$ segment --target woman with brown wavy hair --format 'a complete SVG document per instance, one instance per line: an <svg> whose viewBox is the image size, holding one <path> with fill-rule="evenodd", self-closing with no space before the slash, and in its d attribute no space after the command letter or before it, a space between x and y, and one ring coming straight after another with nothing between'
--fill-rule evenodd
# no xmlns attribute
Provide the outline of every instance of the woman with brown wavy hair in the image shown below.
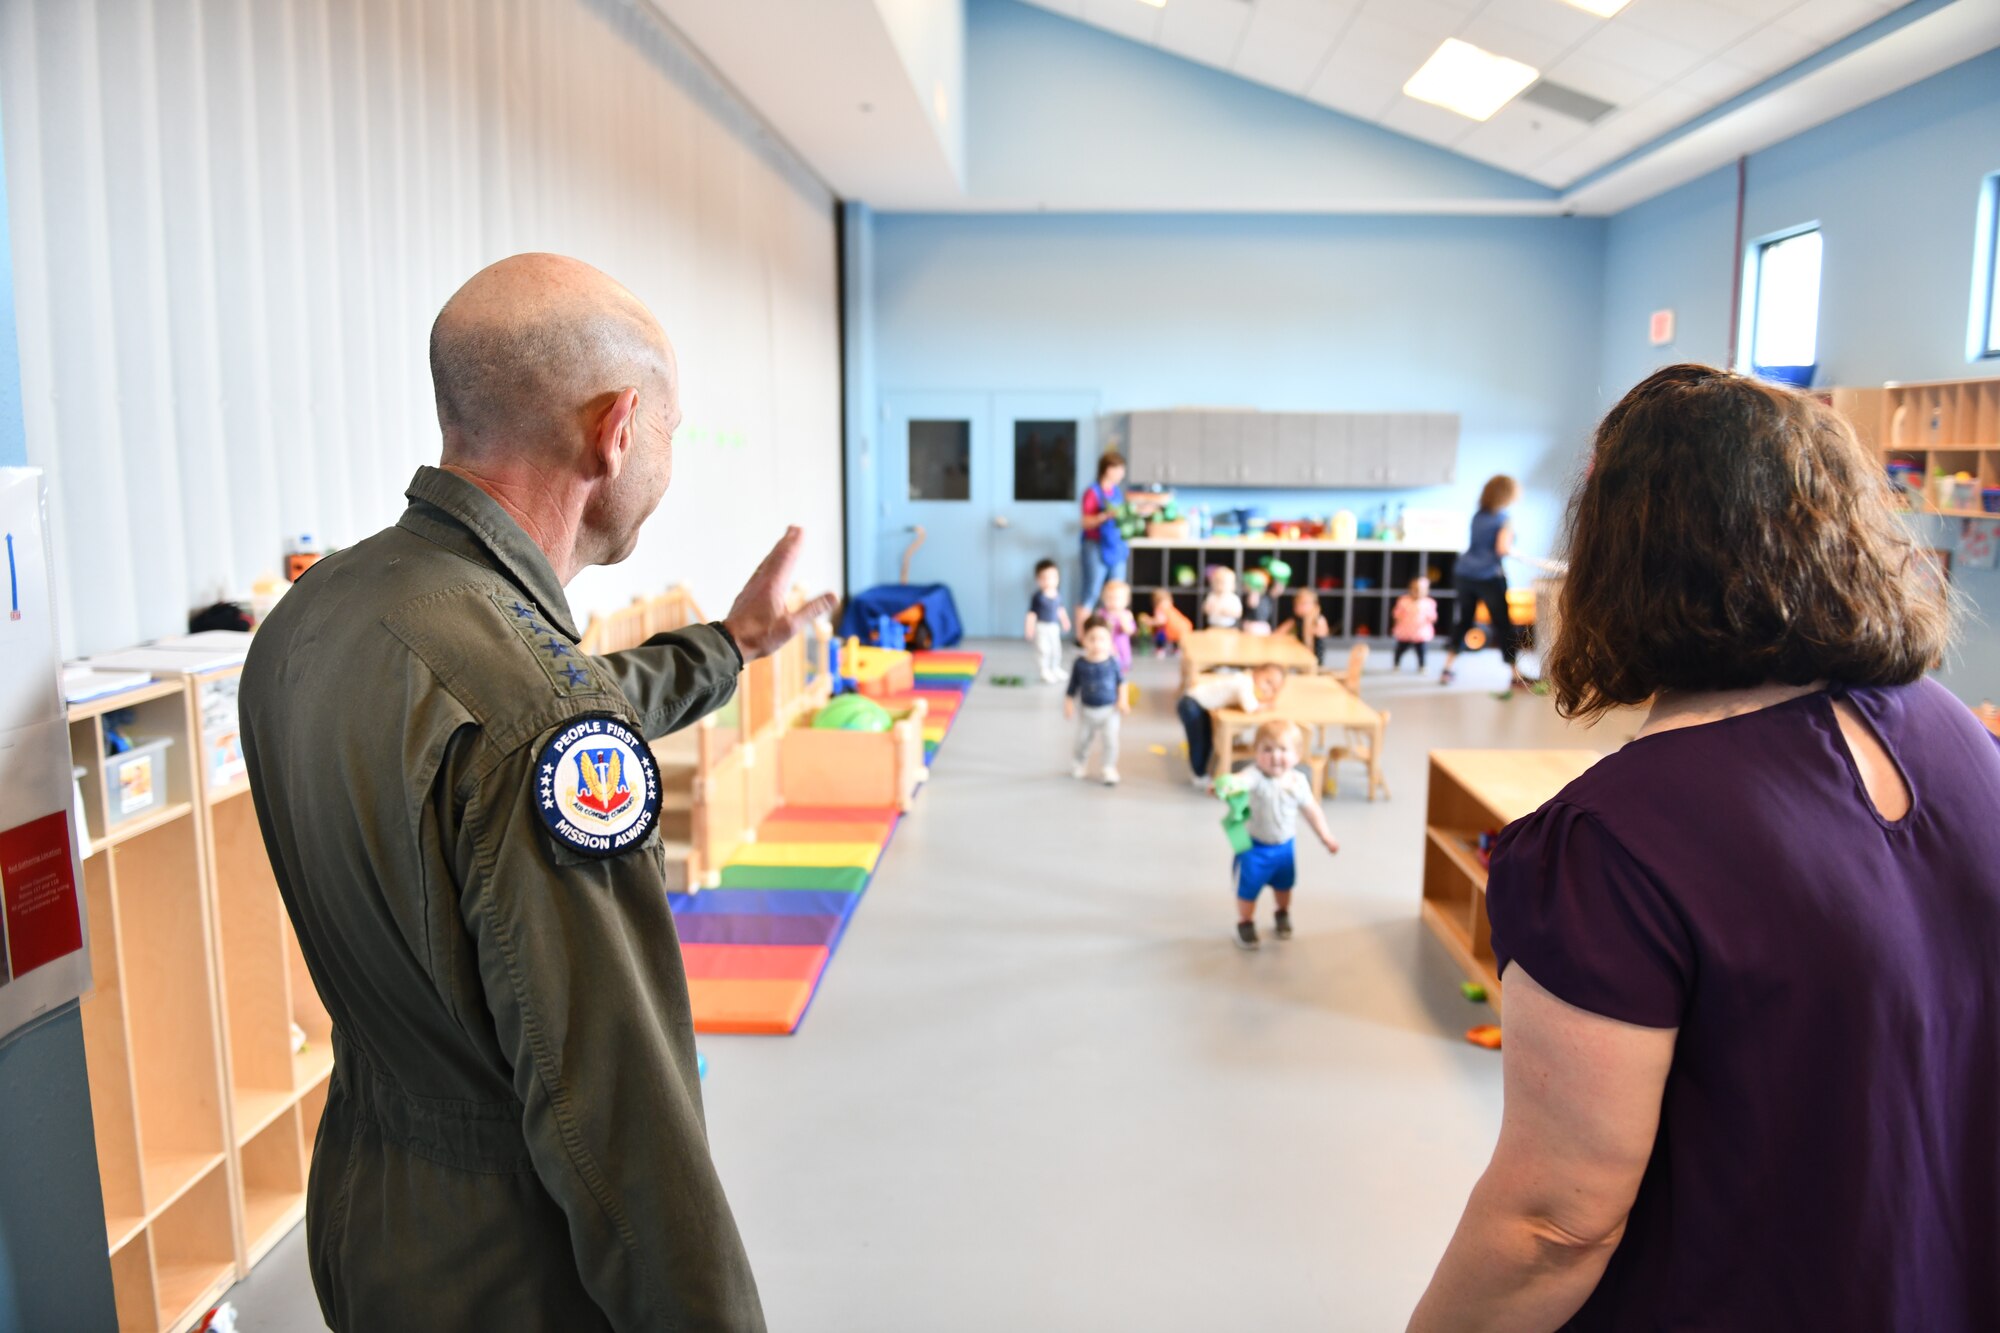
<svg viewBox="0 0 2000 1333"><path fill-rule="evenodd" d="M1487 901L1505 991L1505 1106L1497 1150L1410 1326L1415 1329L1995 1330L2000 1319L2000 746L1927 674L1949 642L1949 593L1889 506L1884 473L1842 420L1808 397L1704 366L1662 369L1630 392L1599 426L1592 469L1574 499L1559 636L1544 664L1561 712L1580 719L1650 702L1640 735L1504 834L1493 857Z"/></svg>

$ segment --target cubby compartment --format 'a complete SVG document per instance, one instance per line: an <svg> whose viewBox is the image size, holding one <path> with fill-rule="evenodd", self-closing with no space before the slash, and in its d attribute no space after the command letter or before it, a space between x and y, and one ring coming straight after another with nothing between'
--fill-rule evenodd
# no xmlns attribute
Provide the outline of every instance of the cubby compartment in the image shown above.
<svg viewBox="0 0 2000 1333"><path fill-rule="evenodd" d="M153 1261L153 1280L159 1328L170 1330L182 1328L221 1297L236 1278L236 1259L227 1171L219 1160L158 1217L149 1229Z"/></svg>
<svg viewBox="0 0 2000 1333"><path fill-rule="evenodd" d="M215 803L210 812L218 940L230 1061L234 1132L239 1143L257 1134L294 1101L298 1087L293 1065L287 923L249 797L241 795Z"/></svg>
<svg viewBox="0 0 2000 1333"><path fill-rule="evenodd" d="M109 854L118 936L124 947L122 977L135 1096L144 1201L149 1215L175 1200L190 1184L221 1161L225 1148L213 976L202 882L190 869L200 867L193 820L180 818L112 848Z"/></svg>
<svg viewBox="0 0 2000 1333"><path fill-rule="evenodd" d="M300 1110L294 1103L243 1144L239 1163L242 1183L242 1220L246 1260L253 1265L303 1217L306 1176L305 1156L300 1141Z"/></svg>
<svg viewBox="0 0 2000 1333"><path fill-rule="evenodd" d="M133 1240L143 1227L146 1210L122 989L119 941L113 904L109 856L98 855L83 862L85 896L90 936L96 957L92 991L83 998L81 1008L87 1068L90 1074L93 1123L109 1245L116 1252Z"/></svg>
<svg viewBox="0 0 2000 1333"><path fill-rule="evenodd" d="M114 1237L110 1259L118 1333L156 1333L161 1326L160 1303L154 1284L152 1260L149 1237L141 1230L121 1246Z"/></svg>

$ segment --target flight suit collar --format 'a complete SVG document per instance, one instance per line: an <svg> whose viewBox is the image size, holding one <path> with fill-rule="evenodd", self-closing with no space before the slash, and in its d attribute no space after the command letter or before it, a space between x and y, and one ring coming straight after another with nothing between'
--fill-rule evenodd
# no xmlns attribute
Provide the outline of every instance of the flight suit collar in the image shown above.
<svg viewBox="0 0 2000 1333"><path fill-rule="evenodd" d="M572 640L579 638L565 594L546 555L527 535L516 521L487 493L472 482L438 467L420 466L405 493L414 503L398 525L480 563L494 565L510 576L550 622Z"/></svg>

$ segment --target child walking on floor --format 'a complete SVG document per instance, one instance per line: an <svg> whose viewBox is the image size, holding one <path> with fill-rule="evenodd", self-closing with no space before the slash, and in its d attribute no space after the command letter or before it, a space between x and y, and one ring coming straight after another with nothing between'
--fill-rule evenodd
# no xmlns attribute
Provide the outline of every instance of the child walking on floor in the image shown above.
<svg viewBox="0 0 2000 1333"><path fill-rule="evenodd" d="M1297 819L1300 813L1329 853L1338 853L1339 846L1329 829L1306 774L1298 768L1300 729L1289 721L1271 720L1257 729L1254 767L1231 777L1228 783L1247 795L1249 848L1235 856L1233 871L1238 908L1236 944L1246 950L1258 949L1260 943L1254 921L1257 902L1265 886L1273 889L1275 902L1274 935L1279 941L1292 938L1290 907L1296 876L1294 838Z"/></svg>
<svg viewBox="0 0 2000 1333"><path fill-rule="evenodd" d="M1131 610L1131 586L1122 579L1110 579L1105 583L1095 617L1104 621L1111 632L1113 655L1122 672L1130 672L1133 658L1132 640L1139 628Z"/></svg>
<svg viewBox="0 0 2000 1333"><path fill-rule="evenodd" d="M1436 602L1430 595L1430 583L1427 577L1419 576L1411 580L1405 594L1396 601L1392 614L1395 645L1391 669L1398 669L1406 651L1414 648L1417 669L1420 675L1425 669L1426 646L1435 636L1438 611Z"/></svg>
<svg viewBox="0 0 2000 1333"><path fill-rule="evenodd" d="M1064 706L1066 719L1082 714L1075 745L1072 776L1081 779L1086 775L1088 756L1094 742L1102 740L1101 779L1106 786L1115 786L1119 780L1117 768L1121 715L1130 711L1123 674L1114 658L1111 629L1101 617L1093 616L1084 623L1082 654L1072 665Z"/></svg>
<svg viewBox="0 0 2000 1333"><path fill-rule="evenodd" d="M1053 559L1043 559L1035 567L1036 590L1032 596L1025 623L1025 636L1037 649L1041 678L1046 683L1062 682L1062 643L1072 624L1059 596L1060 568Z"/></svg>

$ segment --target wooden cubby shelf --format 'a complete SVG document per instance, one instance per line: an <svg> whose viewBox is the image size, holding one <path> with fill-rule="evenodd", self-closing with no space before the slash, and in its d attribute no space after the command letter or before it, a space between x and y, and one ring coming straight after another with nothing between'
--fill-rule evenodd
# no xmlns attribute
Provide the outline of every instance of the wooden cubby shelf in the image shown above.
<svg viewBox="0 0 2000 1333"><path fill-rule="evenodd" d="M2000 377L1915 383L1891 382L1879 388L1828 388L1816 395L1846 415L1862 439L1878 452L1885 466L1898 462L1915 466L1922 483L1922 492L1905 495L1911 512L1950 518L1969 518L2000 521L2000 514L1985 508L1984 491L2000 487ZM1975 489L1971 504L1941 502L1932 483L1939 472L1954 477L1964 473Z"/></svg>
<svg viewBox="0 0 2000 1333"><path fill-rule="evenodd" d="M1486 912L1487 871L1476 851L1480 833L1499 830L1536 809L1599 759L1597 752L1578 750L1546 751L1431 751L1422 896L1420 917L1469 979L1485 987L1488 1001L1497 1015L1502 1009L1501 989Z"/></svg>
<svg viewBox="0 0 2000 1333"><path fill-rule="evenodd" d="M120 1333L178 1333L197 1322L216 1300L302 1218L312 1142L324 1109L332 1059L331 1022L312 985L277 891L237 753L234 732L235 670L171 679L71 708L69 725L87 832L84 888L95 961L94 987L81 1008ZM114 823L104 755L104 717L130 713L122 728L134 741L167 739L154 804Z"/></svg>

